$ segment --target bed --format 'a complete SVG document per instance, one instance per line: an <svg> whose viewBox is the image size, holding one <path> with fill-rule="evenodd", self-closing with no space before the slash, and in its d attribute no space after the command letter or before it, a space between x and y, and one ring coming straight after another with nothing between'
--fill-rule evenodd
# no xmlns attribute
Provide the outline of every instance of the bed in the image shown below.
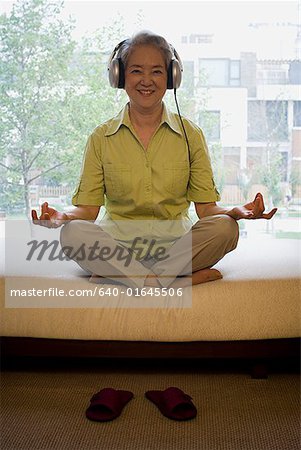
<svg viewBox="0 0 301 450"><path fill-rule="evenodd" d="M45 287L45 279L58 289L67 290L71 288L90 289L95 286L102 291L110 286L114 291L114 296L110 295L72 299L58 298L24 297L7 301L7 290L11 283L11 275L4 273L3 260L0 282L1 309L0 320L2 356L7 357L30 356L148 358L250 358L260 362L269 358L299 358L301 329L300 322L300 244L299 240L277 239L265 235L256 239L240 239L237 249L223 258L216 266L223 274L223 280L192 286L191 303L170 295L159 297L130 296L121 293L120 286L103 284L92 285L84 274L73 261L68 261L58 276L24 276L20 278L23 289L30 289L34 285L37 289Z"/></svg>

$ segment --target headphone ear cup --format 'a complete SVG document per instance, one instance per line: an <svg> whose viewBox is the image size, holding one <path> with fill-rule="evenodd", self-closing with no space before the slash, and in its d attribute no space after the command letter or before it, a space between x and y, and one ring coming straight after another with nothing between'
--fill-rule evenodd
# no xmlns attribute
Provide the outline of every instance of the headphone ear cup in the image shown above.
<svg viewBox="0 0 301 450"><path fill-rule="evenodd" d="M108 68L109 76L109 82L112 88L124 88L125 83L125 79L124 66L122 61L121 58L114 58L111 62Z"/></svg>
<svg viewBox="0 0 301 450"><path fill-rule="evenodd" d="M176 59L172 59L170 63L168 68L167 79L167 89L176 89L180 87L182 76L182 71L181 66L178 60Z"/></svg>
<svg viewBox="0 0 301 450"><path fill-rule="evenodd" d="M118 88L122 88L122 90L125 86L125 72L124 65L121 59L122 58L118 58L119 66L119 73Z"/></svg>
<svg viewBox="0 0 301 450"><path fill-rule="evenodd" d="M167 76L167 89L173 89L173 85L172 70L173 60L171 60L169 66L168 65Z"/></svg>
<svg viewBox="0 0 301 450"><path fill-rule="evenodd" d="M108 69L109 82L112 88L118 88L119 80L119 62L117 58L114 58L110 63Z"/></svg>

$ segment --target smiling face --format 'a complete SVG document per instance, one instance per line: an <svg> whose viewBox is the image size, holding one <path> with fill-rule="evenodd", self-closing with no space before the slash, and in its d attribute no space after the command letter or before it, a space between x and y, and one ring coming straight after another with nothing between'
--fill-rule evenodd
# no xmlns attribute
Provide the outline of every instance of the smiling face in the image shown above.
<svg viewBox="0 0 301 450"><path fill-rule="evenodd" d="M125 89L130 99L131 108L133 108L140 112L151 112L155 111L162 106L162 100L167 88L167 73L166 64L163 55L159 49L150 45L140 45L133 49L129 56L125 70Z"/></svg>

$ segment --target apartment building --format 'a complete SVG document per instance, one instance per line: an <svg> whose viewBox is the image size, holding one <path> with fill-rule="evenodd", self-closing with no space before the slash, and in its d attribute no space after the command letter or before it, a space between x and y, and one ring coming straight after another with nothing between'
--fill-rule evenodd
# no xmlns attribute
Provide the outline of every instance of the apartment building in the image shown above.
<svg viewBox="0 0 301 450"><path fill-rule="evenodd" d="M199 111L197 115L200 126L204 129L209 146L218 143L221 147L221 154L224 175L222 193L224 202L234 203L243 199L243 184L251 195L260 188L265 192L268 188L262 180L264 167L274 172L275 182L279 183L282 199L288 192L293 191L294 201L299 202L301 197L300 189L301 151L301 59L259 59L254 51L230 55L221 54L217 47L212 45L213 35L192 34L188 36L182 36L178 52L183 55L186 84L193 79L194 97L201 99L201 103L195 103Z"/></svg>

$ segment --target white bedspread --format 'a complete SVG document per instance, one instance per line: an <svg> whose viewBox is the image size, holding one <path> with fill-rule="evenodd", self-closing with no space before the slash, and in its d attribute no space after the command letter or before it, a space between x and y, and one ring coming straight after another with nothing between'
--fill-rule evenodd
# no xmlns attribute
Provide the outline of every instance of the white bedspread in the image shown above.
<svg viewBox="0 0 301 450"><path fill-rule="evenodd" d="M167 341L234 340L296 337L301 335L300 316L300 292L301 284L300 241L296 240L273 239L269 238L255 240L241 239L238 248L215 266L223 273L224 279L192 287L192 305L182 304L181 298L176 308L171 297L153 297L146 302L143 297L130 298L124 294L110 297L79 298L77 307L72 302L72 308L66 300L58 298L52 299L51 307L45 307L45 298L25 298L23 307L18 303L13 307L5 307L5 276L0 277L1 306L0 323L1 336L17 336L73 339ZM78 277L79 271L72 262L70 270L63 273L53 281L53 285L59 289L68 289L73 287L92 288L87 279ZM37 287L43 288L46 279L36 278L34 282ZM33 279L28 277L23 280L27 288L33 287Z"/></svg>

